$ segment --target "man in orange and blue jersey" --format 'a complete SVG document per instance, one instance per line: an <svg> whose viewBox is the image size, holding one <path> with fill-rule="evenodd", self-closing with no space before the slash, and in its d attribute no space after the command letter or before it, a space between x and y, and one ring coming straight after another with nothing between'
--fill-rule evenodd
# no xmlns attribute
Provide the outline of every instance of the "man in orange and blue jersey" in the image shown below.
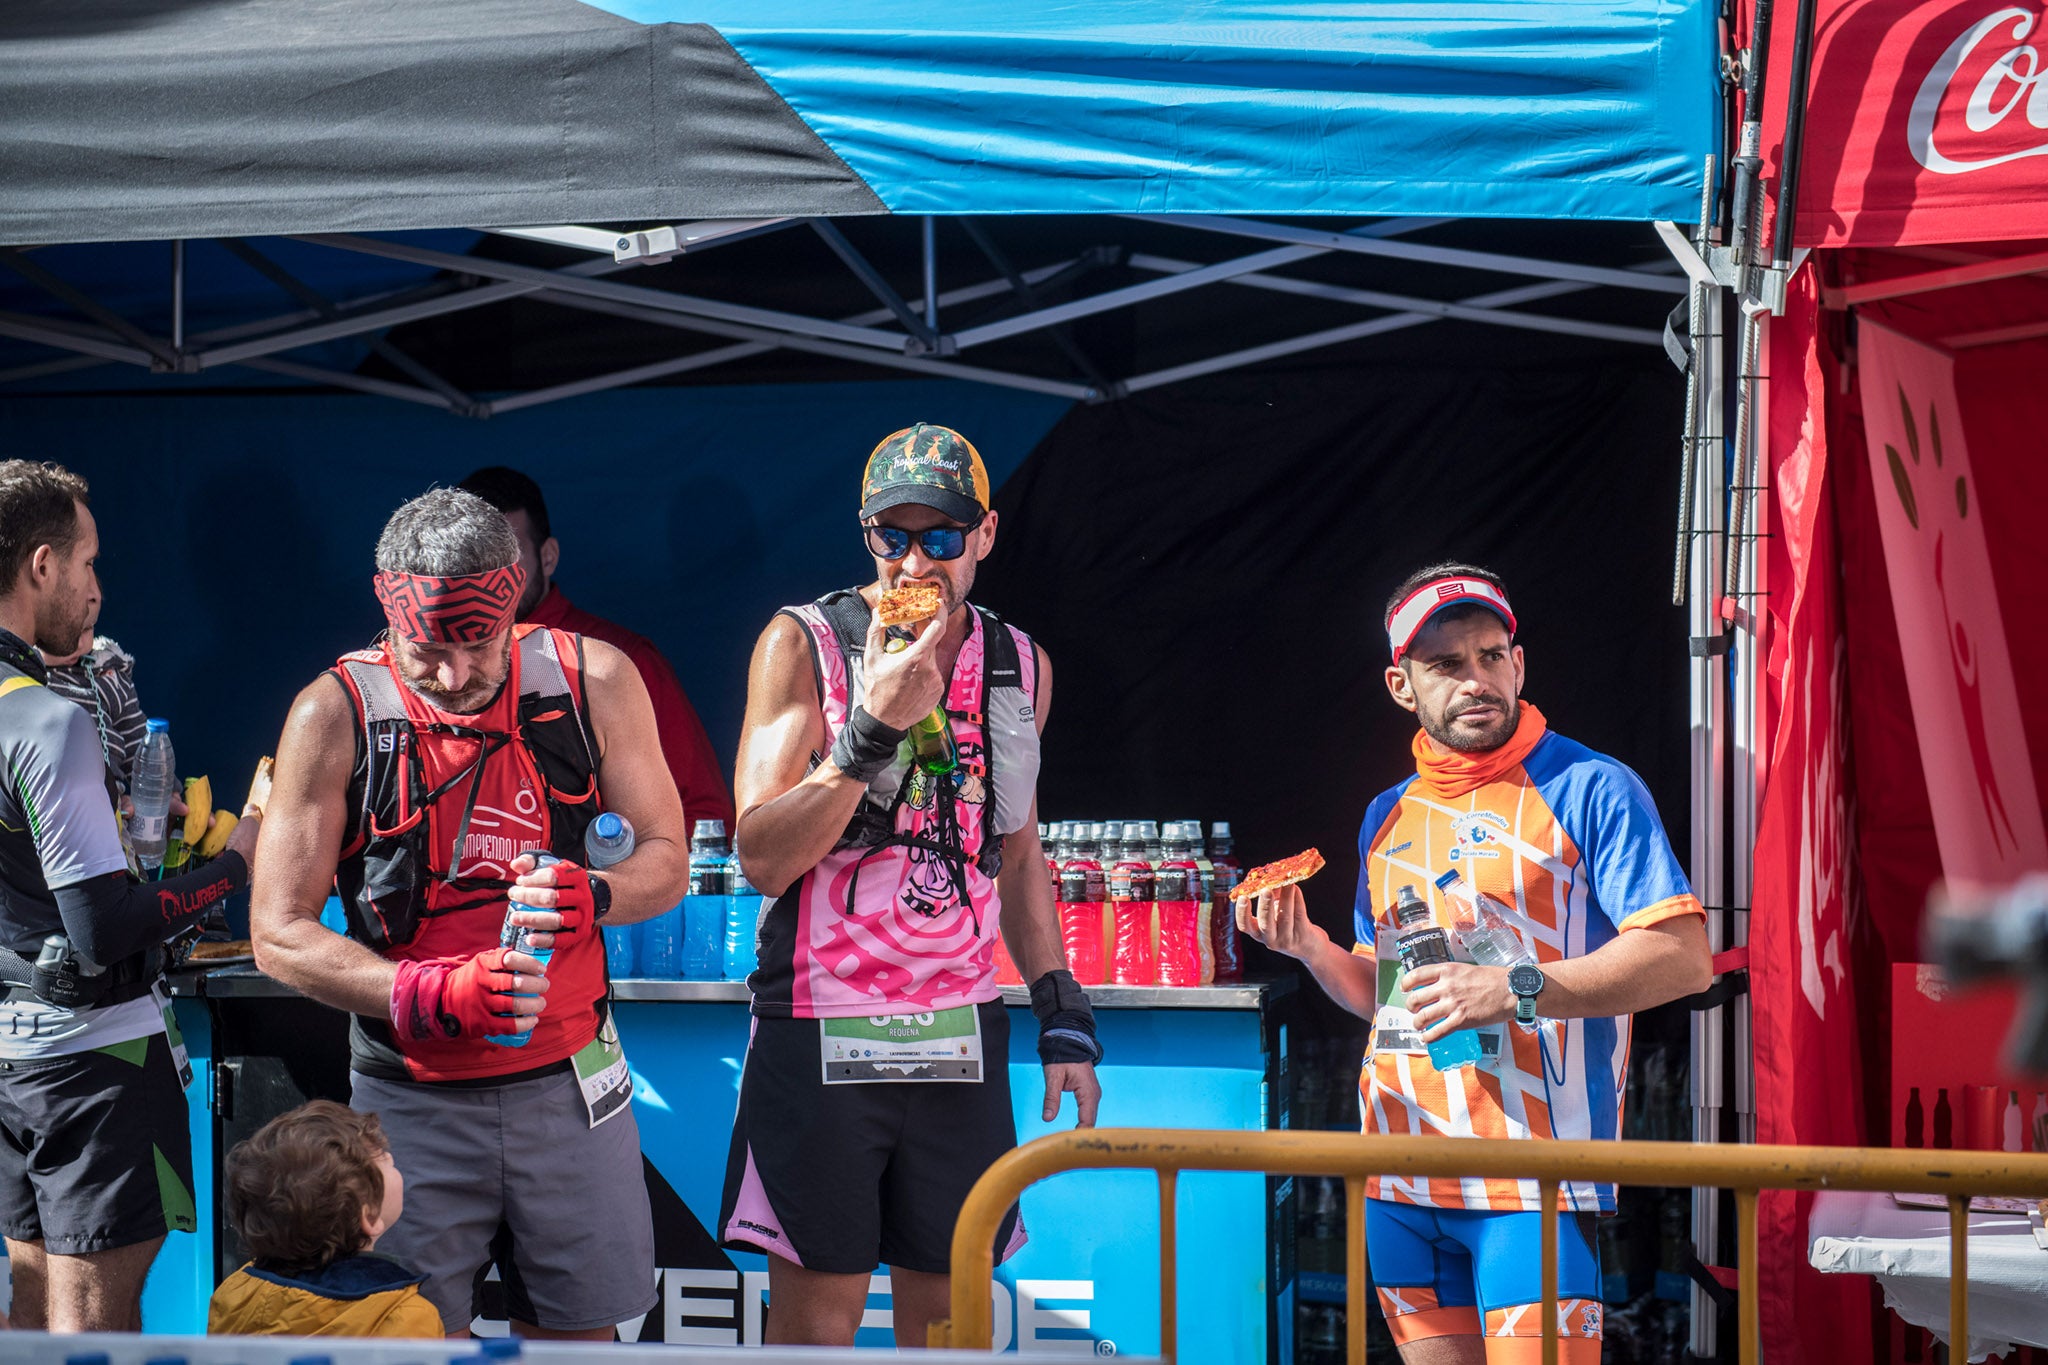
<svg viewBox="0 0 2048 1365"><path fill-rule="evenodd" d="M1619 1136L1632 1014L1704 989L1712 977L1703 909L1686 882L1645 786L1626 766L1549 730L1540 711L1521 699L1526 663L1501 580L1470 564L1440 564L1413 574L1391 597L1384 618L1393 659L1385 680L1395 702L1416 715L1415 773L1371 803L1361 829L1355 948L1346 953L1308 918L1298 885L1278 889L1239 909L1241 928L1269 946L1302 960L1334 1001L1374 1024L1360 1079L1365 1132L1519 1139L1609 1139ZM1383 1177L1367 1184L1367 1260L1405 1365L1521 1365L1541 1359L1541 1202L1535 1180ZM1563 1365L1597 1365L1602 1327L1593 1218L1615 1210L1613 1185L1582 1182L1560 1189L1559 1320ZM1477 901L1517 940L1509 966L1457 961L1402 972L1391 948L1383 971L1376 945L1395 936L1393 907L1410 887L1453 941L1470 943ZM1427 1048L1470 1028L1480 1035L1480 1061L1439 1071Z"/></svg>

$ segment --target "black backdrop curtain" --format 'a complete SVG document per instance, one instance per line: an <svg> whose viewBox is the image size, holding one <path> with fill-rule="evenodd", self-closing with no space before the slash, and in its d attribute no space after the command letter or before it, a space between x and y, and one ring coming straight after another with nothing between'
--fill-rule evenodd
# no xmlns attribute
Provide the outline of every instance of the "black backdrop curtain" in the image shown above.
<svg viewBox="0 0 2048 1365"><path fill-rule="evenodd" d="M1248 865L1317 845L1331 866L1305 888L1312 915L1348 946L1358 828L1370 798L1411 771L1412 719L1386 695L1383 602L1407 572L1438 559L1467 559L1504 575L1528 657L1527 692L1556 729L1628 763L1647 781L1683 860L1688 846L1686 623L1669 598L1681 393L1678 375L1657 352L1588 347L1550 367L1521 363L1345 364L1221 376L1070 413L998 492L999 544L982 569L975 597L1037 637L1051 657L1055 682L1040 789L1042 819L1231 819Z"/></svg>

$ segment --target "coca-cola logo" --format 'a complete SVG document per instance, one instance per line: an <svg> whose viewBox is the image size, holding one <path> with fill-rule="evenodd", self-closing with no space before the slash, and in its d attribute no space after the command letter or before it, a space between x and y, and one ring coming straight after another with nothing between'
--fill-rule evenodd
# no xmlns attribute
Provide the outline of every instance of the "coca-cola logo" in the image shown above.
<svg viewBox="0 0 2048 1365"><path fill-rule="evenodd" d="M2036 48L2023 42L2036 29L2038 15L2024 7L2008 7L1980 19L1953 40L1924 77L1908 114L1907 143L1915 160L1932 173L1951 175L1981 170L2048 153L2048 73Z"/></svg>

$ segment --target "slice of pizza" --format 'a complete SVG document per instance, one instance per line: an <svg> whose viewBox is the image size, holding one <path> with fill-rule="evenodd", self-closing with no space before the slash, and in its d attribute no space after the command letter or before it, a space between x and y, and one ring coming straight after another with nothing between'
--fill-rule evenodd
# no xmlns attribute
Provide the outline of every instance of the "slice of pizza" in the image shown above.
<svg viewBox="0 0 2048 1365"><path fill-rule="evenodd" d="M936 615L942 609L943 601L939 585L927 582L910 582L885 590L880 596L877 611L883 626L905 625Z"/></svg>
<svg viewBox="0 0 2048 1365"><path fill-rule="evenodd" d="M1229 892L1231 900L1248 899L1270 890L1305 880L1325 866L1325 860L1316 848L1311 848L1294 856L1254 868L1248 872L1242 882Z"/></svg>

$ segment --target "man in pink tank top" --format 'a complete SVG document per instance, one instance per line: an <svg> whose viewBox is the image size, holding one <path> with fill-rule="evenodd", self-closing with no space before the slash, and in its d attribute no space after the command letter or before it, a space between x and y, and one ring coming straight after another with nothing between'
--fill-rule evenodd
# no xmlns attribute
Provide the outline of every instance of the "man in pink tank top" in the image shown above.
<svg viewBox="0 0 2048 1365"><path fill-rule="evenodd" d="M853 1344L876 1265L890 1266L898 1344L923 1346L929 1322L949 1316L951 1232L968 1189L1016 1141L1008 1080L1008 1018L992 968L998 932L1031 988L1049 1123L1072 1090L1081 1126L1092 1126L1100 1094L1094 1068L1101 1055L1089 1002L1067 970L1037 825L1036 774L1052 684L1049 659L1028 636L967 602L977 566L995 544L987 474L972 444L948 428L919 424L886 438L868 458L859 514L876 581L778 612L754 652L737 775L737 857L766 899L759 928L759 968L750 979L755 1027L744 1069L720 1223L725 1244L770 1253L770 1344ZM874 610L882 591L916 581L938 587L943 610L911 627L884 628ZM1013 1209L995 1247L1005 1257L1023 1242L1023 1230Z"/></svg>

